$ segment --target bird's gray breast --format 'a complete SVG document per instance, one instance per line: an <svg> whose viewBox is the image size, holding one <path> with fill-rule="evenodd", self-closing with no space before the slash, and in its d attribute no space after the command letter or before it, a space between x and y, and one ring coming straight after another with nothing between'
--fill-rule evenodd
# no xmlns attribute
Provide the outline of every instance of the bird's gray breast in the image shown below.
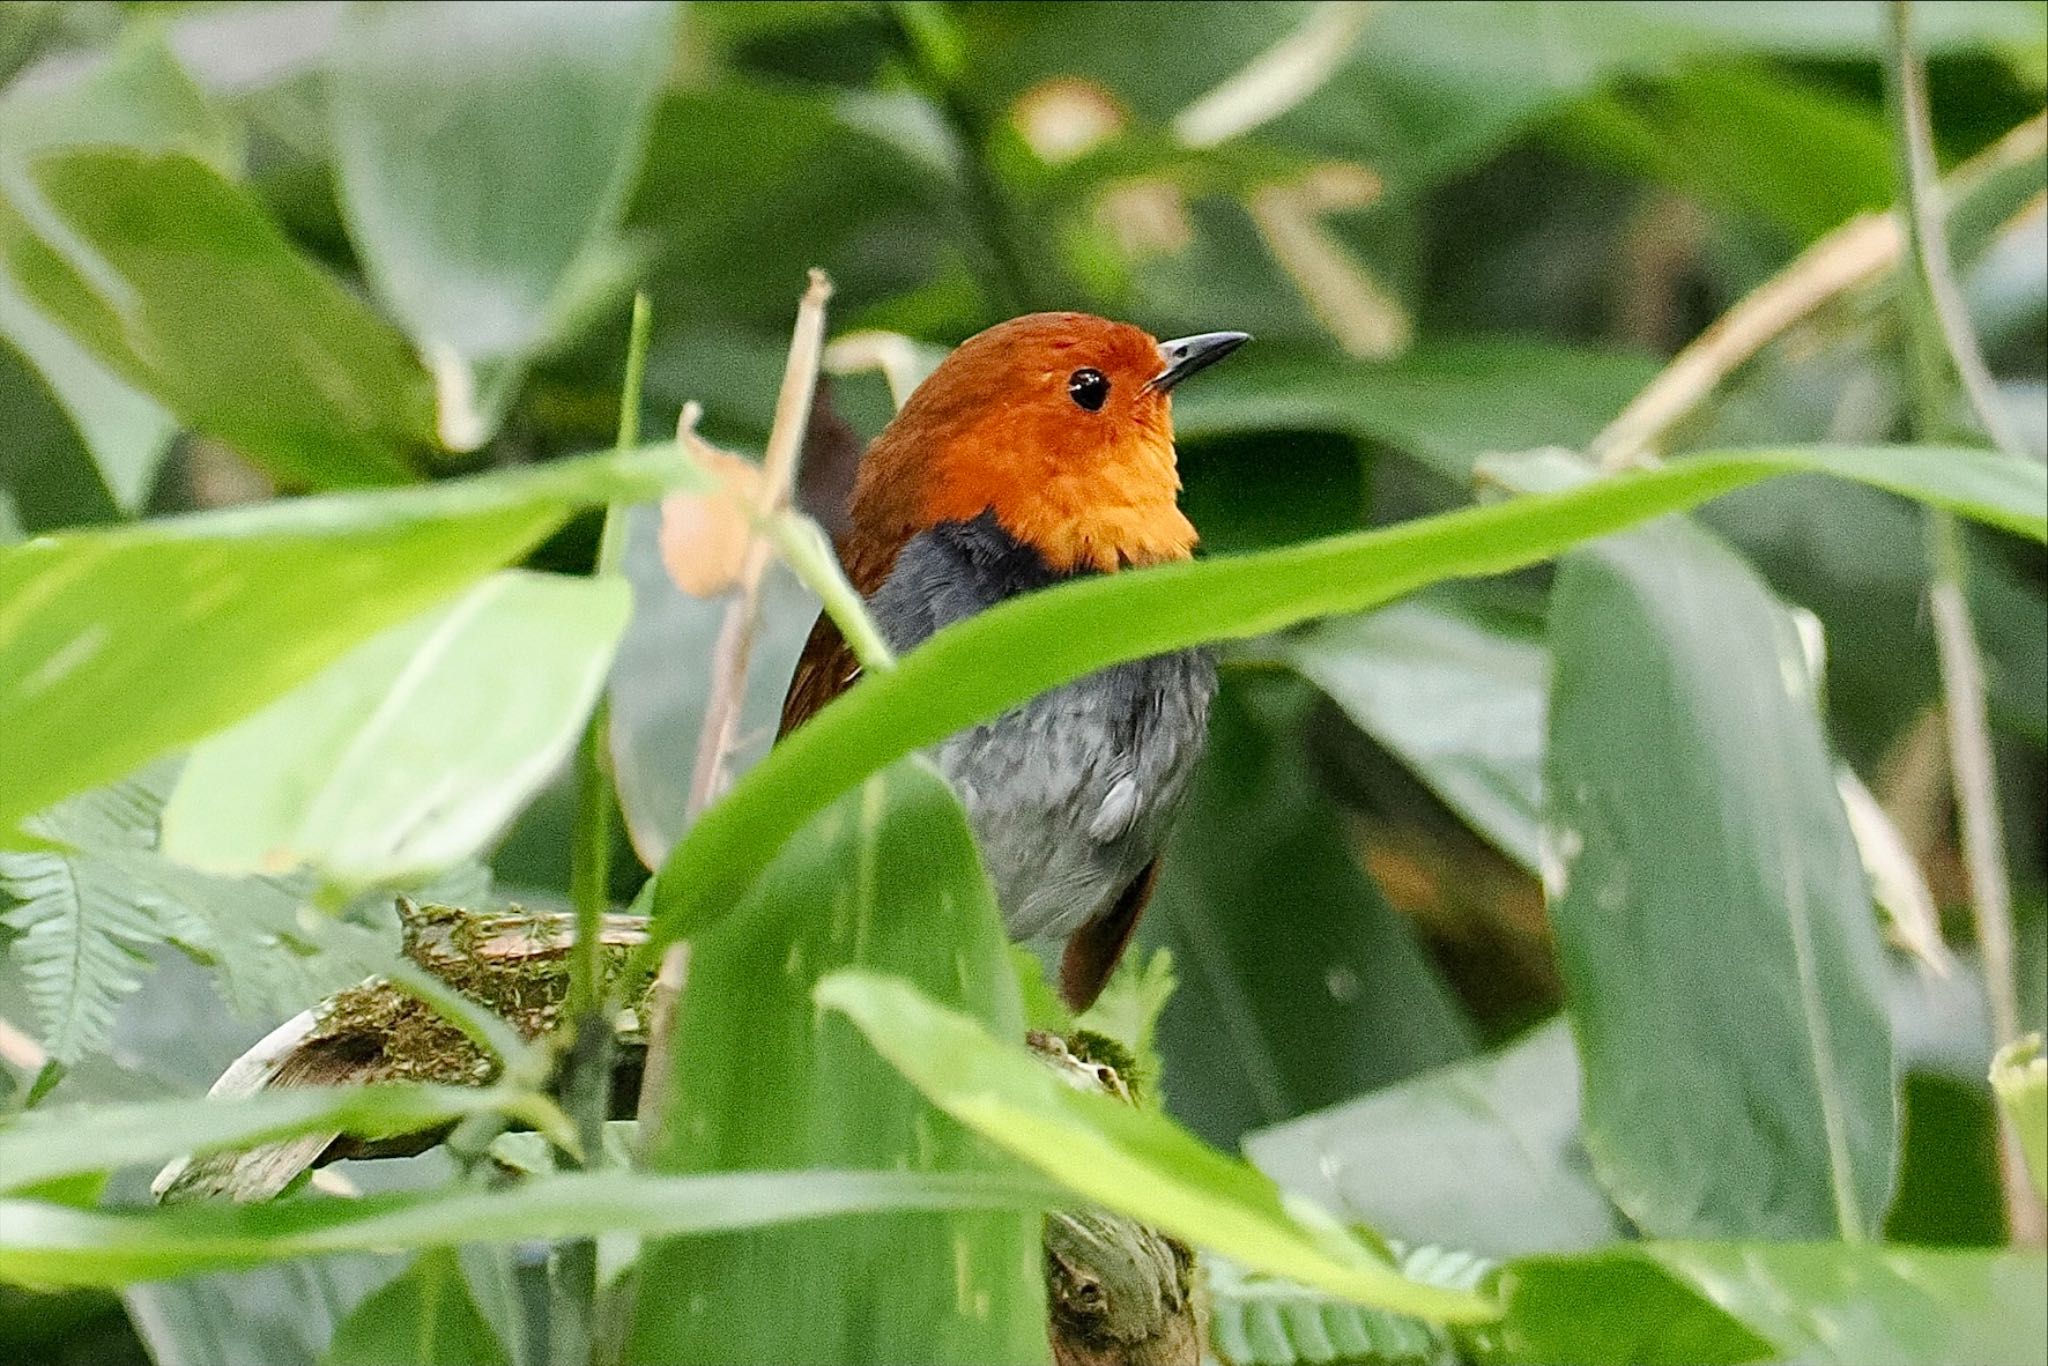
<svg viewBox="0 0 2048 1366"><path fill-rule="evenodd" d="M1108 908L1157 853L1203 748L1216 673L1212 654L1199 648L1123 663L1046 692L986 723L955 733L930 752L965 806L1012 939L1060 939ZM869 606L893 648L908 651L938 629L1011 597L1059 581L1037 552L1012 538L986 513L973 521L944 523L913 538Z"/></svg>

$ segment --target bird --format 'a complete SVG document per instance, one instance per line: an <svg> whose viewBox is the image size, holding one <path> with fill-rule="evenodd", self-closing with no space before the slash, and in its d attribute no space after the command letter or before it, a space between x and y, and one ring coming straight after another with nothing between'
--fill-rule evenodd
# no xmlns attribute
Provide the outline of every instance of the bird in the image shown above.
<svg viewBox="0 0 2048 1366"><path fill-rule="evenodd" d="M1250 340L1246 332L1216 331L1162 342L1135 325L1077 312L1042 312L999 323L963 342L919 385L859 459L838 551L844 568L892 650L906 652L946 626L1007 600L1075 578L1187 560L1197 548L1197 532L1182 510L1170 404L1176 386ZM927 752L962 802L1009 938L1033 949L1054 970L1061 995L1077 1013L1095 1001L1126 947L1157 881L1161 849L1203 750L1217 672L1212 651L1195 648L1119 664L1061 686L940 741ZM860 666L830 616L821 614L805 643L785 697L778 740L858 681Z"/></svg>

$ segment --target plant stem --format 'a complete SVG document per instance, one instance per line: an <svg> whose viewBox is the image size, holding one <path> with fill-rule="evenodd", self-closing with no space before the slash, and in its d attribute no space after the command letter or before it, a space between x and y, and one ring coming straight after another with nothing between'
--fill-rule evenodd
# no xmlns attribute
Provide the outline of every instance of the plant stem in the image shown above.
<svg viewBox="0 0 2048 1366"><path fill-rule="evenodd" d="M1913 45L1911 0L1894 0L1889 9L1893 52L1888 74L1906 239L1911 266L1900 291L1917 401L1917 426L1922 440L1945 436L1951 379L1958 380L1978 424L1997 446L2016 459L2020 455L1974 336L1954 277L1933 153L1924 68ZM1930 513L1931 608L1948 725L1951 773L1995 1044L2002 1047L2019 1033L2010 895L1980 652L1967 600L1968 563L1961 531L1952 513ZM2043 1210L2029 1187L2014 1127L2001 1116L2001 1174L2011 1235L2021 1243L2038 1244L2043 1240Z"/></svg>
<svg viewBox="0 0 2048 1366"><path fill-rule="evenodd" d="M737 729L759 617L761 582L773 554L774 544L761 528L783 518L789 506L805 429L808 425L823 344L826 305L832 290L823 271L813 269L800 305L764 458L748 548L737 589L724 617L712 661L712 678L685 813L693 821L724 788L727 761ZM651 996L648 1047L637 1111L641 1152L655 1150L667 1107L675 1020L687 961L687 946L676 942L665 951Z"/></svg>
<svg viewBox="0 0 2048 1366"><path fill-rule="evenodd" d="M601 691L585 726L575 763L577 810L570 842L570 889L576 929L570 950L565 1011L569 1040L560 1065L560 1094L578 1139L577 1165L588 1170L606 1166L605 1125L609 1112L615 1040L599 940L604 915L610 905L610 868L616 816L615 778L609 750L609 695ZM593 1360L591 1326L597 1314L599 1283L595 1240L567 1240L557 1249L555 1270L578 1331L564 1334L559 1348L570 1363ZM622 452L638 446L641 398L651 327L651 307L643 291L633 301L615 447ZM624 552L626 507L615 503L606 508L592 575L601 578L619 574Z"/></svg>
<svg viewBox="0 0 2048 1366"><path fill-rule="evenodd" d="M567 1016L572 1033L562 1072L564 1101L575 1121L585 1167L603 1163L603 1128L608 1111L613 1029L608 1010L599 941L603 916L610 902L609 873L616 813L610 757L608 698L601 694L588 720L577 755L577 817L571 839L571 893L577 931L570 950ZM622 452L638 446L641 394L651 327L651 310L645 293L634 298L620 403L616 448ZM625 508L613 504L606 511L593 574L600 577L619 574L624 548Z"/></svg>

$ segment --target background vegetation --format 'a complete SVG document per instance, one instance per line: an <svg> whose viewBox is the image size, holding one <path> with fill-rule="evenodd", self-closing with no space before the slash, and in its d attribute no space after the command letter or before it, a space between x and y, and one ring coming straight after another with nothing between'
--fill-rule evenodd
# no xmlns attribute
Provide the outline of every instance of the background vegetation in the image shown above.
<svg viewBox="0 0 2048 1366"><path fill-rule="evenodd" d="M2048 216L2043 207L2048 10L1999 0L1917 6L1928 110L1879 4L8 4L0 14L0 1353L30 1362L558 1361L1027 1359L1044 1351L1040 1211L1097 1199L1203 1246L1213 1352L1229 1362L2048 1360L2041 1290L2041 1070L2008 1069L2019 1122L2002 1153L1992 1052L2048 1015ZM706 438L748 453L767 445L809 266L830 272L829 422L813 428L799 507L830 526L847 456L949 344L1018 311L1082 306L1170 335L1229 326L1259 340L1176 397L1182 468L1205 563L1050 592L965 627L876 676L763 763L780 690L830 574L798 516L781 515L721 801L691 781L734 591L688 596L662 570L655 500L706 485L702 464L662 440L692 399ZM958 808L911 751L1052 681L1202 638L1228 641L1210 750L1133 960L1089 1023L1135 1052L1139 1108L1063 1088L1017 1044L1025 1023L1068 1024L1005 952ZM488 1062L488 1085L197 1097L277 1021L374 972L432 991L398 953L397 892L475 909L634 910L694 954L647 1135L601 1132L604 1027L628 982L579 957L557 1034L531 1043L490 1013L443 998ZM306 1134L385 1135L458 1119L453 1154L362 1164L264 1206L149 1208L148 1175L175 1156ZM1913 231L1900 216L1915 130L1932 137ZM633 291L646 293L643 372L627 365Z"/></svg>

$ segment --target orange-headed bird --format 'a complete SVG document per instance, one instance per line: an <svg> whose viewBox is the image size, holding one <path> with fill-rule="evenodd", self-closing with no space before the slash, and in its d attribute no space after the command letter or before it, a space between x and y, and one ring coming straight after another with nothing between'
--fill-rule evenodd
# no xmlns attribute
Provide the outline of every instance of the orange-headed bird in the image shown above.
<svg viewBox="0 0 2048 1366"><path fill-rule="evenodd" d="M1179 507L1170 391L1249 339L1241 332L1216 332L1160 343L1137 327L1076 312L1021 316L969 338L924 381L864 454L856 474L841 559L893 649L908 650L942 627L1005 600L1080 575L1187 559L1198 537ZM1061 992L1077 1011L1093 1001L1124 949L1153 887L1165 834L1204 746L1216 668L1208 650L1190 650L1118 665L1065 685L940 742L932 756L964 803L1010 937L1058 958ZM781 729L785 735L857 680L859 667L830 618L821 615L806 644L785 699Z"/></svg>

